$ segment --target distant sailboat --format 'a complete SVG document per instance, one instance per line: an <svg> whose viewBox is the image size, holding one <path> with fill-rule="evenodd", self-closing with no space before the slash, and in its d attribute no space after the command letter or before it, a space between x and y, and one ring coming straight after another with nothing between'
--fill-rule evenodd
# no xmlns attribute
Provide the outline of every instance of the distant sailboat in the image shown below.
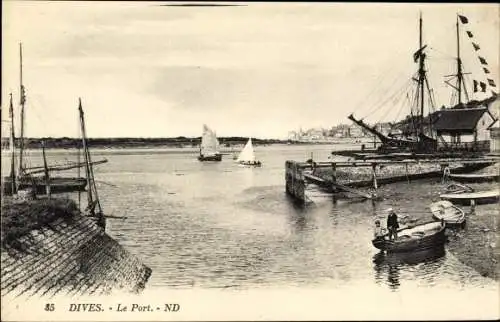
<svg viewBox="0 0 500 322"><path fill-rule="evenodd" d="M204 124L203 127L203 132L200 147L200 154L198 158L199 161L222 161L222 155L219 151L219 143L217 138L215 132L211 130L208 126Z"/></svg>
<svg viewBox="0 0 500 322"><path fill-rule="evenodd" d="M240 153L236 161L238 163L242 165L253 166L261 166L261 162L257 160L256 159L252 143L252 139L250 137L243 149Z"/></svg>

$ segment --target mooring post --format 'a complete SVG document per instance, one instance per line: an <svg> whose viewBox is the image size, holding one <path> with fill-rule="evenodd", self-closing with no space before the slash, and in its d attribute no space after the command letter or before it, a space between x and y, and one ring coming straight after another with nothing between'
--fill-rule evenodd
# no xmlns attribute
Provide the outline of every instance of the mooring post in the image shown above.
<svg viewBox="0 0 500 322"><path fill-rule="evenodd" d="M334 162L333 161L331 165L332 169L332 182L335 183L336 183L337 179L336 181L337 174L336 169L336 163Z"/></svg>
<svg viewBox="0 0 500 322"><path fill-rule="evenodd" d="M475 214L475 201L476 200L472 199L470 201L470 214L473 215Z"/></svg>
<svg viewBox="0 0 500 322"><path fill-rule="evenodd" d="M408 184L409 183L410 183L408 172L408 163L405 163L405 171Z"/></svg>
<svg viewBox="0 0 500 322"><path fill-rule="evenodd" d="M286 191L288 194L293 196L294 182L294 175L292 165L294 164L290 161L286 161Z"/></svg>
<svg viewBox="0 0 500 322"><path fill-rule="evenodd" d="M378 189L376 173L376 163L372 163L372 170L373 182L373 186L376 191Z"/></svg>

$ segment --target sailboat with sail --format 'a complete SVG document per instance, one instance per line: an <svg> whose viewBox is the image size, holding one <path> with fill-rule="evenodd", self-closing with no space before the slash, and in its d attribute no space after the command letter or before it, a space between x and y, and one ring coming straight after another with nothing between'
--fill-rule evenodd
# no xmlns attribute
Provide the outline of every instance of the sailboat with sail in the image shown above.
<svg viewBox="0 0 500 322"><path fill-rule="evenodd" d="M262 165L260 161L256 159L252 143L252 139L250 137L249 139L240 153L236 161L238 164L246 166L252 166L259 167Z"/></svg>
<svg viewBox="0 0 500 322"><path fill-rule="evenodd" d="M24 133L26 94L25 87L23 83L22 44L19 45L20 63L20 129L18 161L17 174L15 169L16 157L16 150L15 146L16 140L14 128L14 111L13 107L12 94L10 96L10 104L9 108L10 122L10 138L9 142L10 146L11 167L9 176L2 178L4 182L3 191L6 195L12 195L17 193L17 191L27 189L33 189L36 194L45 194L47 190L46 184L47 182L46 170L52 172L68 170L85 166L80 162L61 165L28 167L25 163L25 146ZM87 180L79 176L75 177L52 176L50 179L50 189L52 193L60 193L78 191L84 191L87 184ZM104 159L93 163L98 164L108 162ZM44 174L40 176L36 174Z"/></svg>
<svg viewBox="0 0 500 322"><path fill-rule="evenodd" d="M222 155L219 151L219 142L217 138L216 133L212 130L205 124L203 126L203 132L201 140L200 149L198 159L200 161L222 161Z"/></svg>

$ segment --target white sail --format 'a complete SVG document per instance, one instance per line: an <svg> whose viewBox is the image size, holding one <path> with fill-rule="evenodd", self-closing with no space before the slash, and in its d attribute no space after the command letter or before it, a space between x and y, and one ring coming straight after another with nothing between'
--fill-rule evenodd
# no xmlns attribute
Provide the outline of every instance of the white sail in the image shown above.
<svg viewBox="0 0 500 322"><path fill-rule="evenodd" d="M200 153L205 156L214 155L219 153L219 144L218 140L214 131L213 131L205 125L203 125L203 133L201 142L201 146Z"/></svg>
<svg viewBox="0 0 500 322"><path fill-rule="evenodd" d="M251 138L250 137L243 149L240 153L238 157L237 162L254 162L255 160L255 156Z"/></svg>

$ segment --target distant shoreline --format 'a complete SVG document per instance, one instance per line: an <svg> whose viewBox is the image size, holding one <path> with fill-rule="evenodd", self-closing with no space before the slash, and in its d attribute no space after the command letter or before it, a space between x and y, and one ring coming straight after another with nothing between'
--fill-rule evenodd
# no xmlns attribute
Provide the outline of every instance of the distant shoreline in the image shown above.
<svg viewBox="0 0 500 322"><path fill-rule="evenodd" d="M99 148L156 148L160 147L179 148L191 148L198 147L200 143L200 138L177 137L173 138L87 138L88 147ZM312 145L357 144L368 144L373 143L373 139L369 138L336 138L335 140L311 141L299 141L272 139L262 139L252 138L253 145ZM42 149L42 141L47 149L71 149L81 147L82 143L81 139L75 138L61 137L63 138L24 138L24 149ZM222 149L231 147L244 145L248 139L247 137L220 137L219 141ZM8 146L9 142L8 138L2 138L2 146ZM15 145L18 149L20 145L20 140L16 139Z"/></svg>

